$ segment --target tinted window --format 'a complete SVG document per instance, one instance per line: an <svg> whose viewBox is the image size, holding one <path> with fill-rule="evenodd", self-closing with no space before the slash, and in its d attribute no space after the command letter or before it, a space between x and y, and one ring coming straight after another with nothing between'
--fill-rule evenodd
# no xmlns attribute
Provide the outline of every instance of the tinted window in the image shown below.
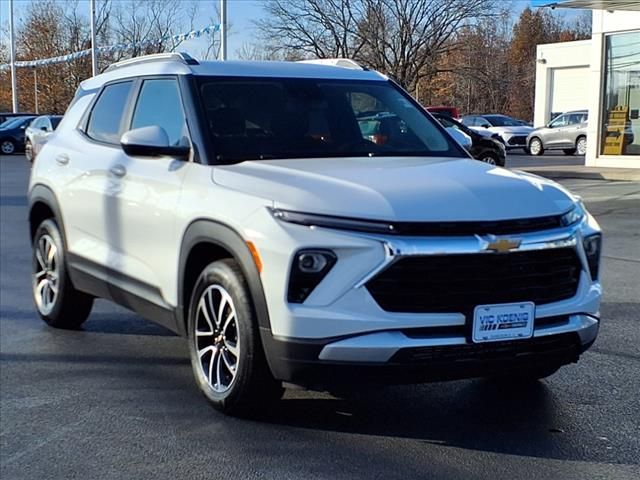
<svg viewBox="0 0 640 480"><path fill-rule="evenodd" d="M125 109L131 88L133 82L122 82L106 86L95 104L91 113L87 130L87 134L94 139L110 143L118 143L120 135L123 113Z"/></svg>
<svg viewBox="0 0 640 480"><path fill-rule="evenodd" d="M556 128L563 127L567 125L568 123L568 116L566 115L561 115L561 116L557 118L551 122L551 127Z"/></svg>
<svg viewBox="0 0 640 480"><path fill-rule="evenodd" d="M62 119L62 117L52 117L51 119L50 117L51 124L53 129L55 130L58 126Z"/></svg>
<svg viewBox="0 0 640 480"><path fill-rule="evenodd" d="M171 79L154 79L144 81L136 106L131 127L133 129L154 125L162 127L167 133L170 145L188 145L185 117L183 112L177 80Z"/></svg>
<svg viewBox="0 0 640 480"><path fill-rule="evenodd" d="M258 78L201 78L200 89L208 119L209 133L213 140L218 162L230 162L252 159L367 156L462 156L461 150L436 124L390 83L378 81Z"/></svg>
<svg viewBox="0 0 640 480"><path fill-rule="evenodd" d="M488 115L484 117L487 122L494 126L521 126L522 124L518 121L509 117L501 115Z"/></svg>

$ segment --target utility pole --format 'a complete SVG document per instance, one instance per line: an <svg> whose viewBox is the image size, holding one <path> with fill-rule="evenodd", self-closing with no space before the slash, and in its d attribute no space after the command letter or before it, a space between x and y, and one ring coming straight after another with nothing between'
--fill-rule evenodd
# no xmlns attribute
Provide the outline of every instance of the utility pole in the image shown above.
<svg viewBox="0 0 640 480"><path fill-rule="evenodd" d="M15 33L14 29L13 8L13 0L10 0L9 6L10 10L9 14L10 20L10 63L11 75L12 97L12 105L13 113L18 113L17 83L16 73L15 58Z"/></svg>
<svg viewBox="0 0 640 480"><path fill-rule="evenodd" d="M92 70L92 76L96 76L98 73L98 66L97 53L96 42L95 19L95 0L90 0L90 20L91 26L90 30L91 40L91 48Z"/></svg>
<svg viewBox="0 0 640 480"><path fill-rule="evenodd" d="M33 67L34 85L34 99L35 113L39 115L38 94L37 71L37 67Z"/></svg>
<svg viewBox="0 0 640 480"><path fill-rule="evenodd" d="M227 60L227 0L220 0L220 31L221 35L220 52L220 60Z"/></svg>

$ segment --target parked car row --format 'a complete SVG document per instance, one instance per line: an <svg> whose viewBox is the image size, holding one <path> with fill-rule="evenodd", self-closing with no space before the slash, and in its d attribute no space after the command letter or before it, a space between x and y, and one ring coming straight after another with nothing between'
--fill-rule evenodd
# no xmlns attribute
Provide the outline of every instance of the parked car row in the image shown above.
<svg viewBox="0 0 640 480"><path fill-rule="evenodd" d="M38 116L31 114L2 114L0 117L5 119L0 125L0 153L7 155L15 153L25 152L28 161L32 162L48 138L57 127L62 118L60 115L48 115Z"/></svg>

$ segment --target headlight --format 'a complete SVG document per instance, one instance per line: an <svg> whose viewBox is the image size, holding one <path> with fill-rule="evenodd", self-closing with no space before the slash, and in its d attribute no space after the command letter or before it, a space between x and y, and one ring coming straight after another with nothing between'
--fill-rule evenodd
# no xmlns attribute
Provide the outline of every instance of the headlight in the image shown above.
<svg viewBox="0 0 640 480"><path fill-rule="evenodd" d="M303 303L336 263L337 259L336 255L330 250L318 249L311 250L301 250L294 255L290 276L288 292L288 301L291 303Z"/></svg>
<svg viewBox="0 0 640 480"><path fill-rule="evenodd" d="M602 238L601 234L595 234L584 238L583 243L584 249L588 264L592 280L597 280L599 274L600 254L601 254Z"/></svg>
<svg viewBox="0 0 640 480"><path fill-rule="evenodd" d="M566 213L561 217L561 222L562 226L569 226L579 222L585 217L585 209L580 201L575 204L573 209Z"/></svg>
<svg viewBox="0 0 640 480"><path fill-rule="evenodd" d="M271 213L277 220L311 227L315 226L329 228L347 230L371 233L393 233L394 229L393 225L387 222L371 221L341 217L313 214L270 208Z"/></svg>

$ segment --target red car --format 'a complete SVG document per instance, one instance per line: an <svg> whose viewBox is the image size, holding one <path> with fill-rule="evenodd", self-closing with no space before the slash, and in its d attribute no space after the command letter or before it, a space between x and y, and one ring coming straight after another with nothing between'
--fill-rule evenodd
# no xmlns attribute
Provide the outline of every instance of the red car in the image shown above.
<svg viewBox="0 0 640 480"><path fill-rule="evenodd" d="M432 113L439 113L450 117L456 119L460 118L458 109L456 107L446 106L426 106L426 110Z"/></svg>

